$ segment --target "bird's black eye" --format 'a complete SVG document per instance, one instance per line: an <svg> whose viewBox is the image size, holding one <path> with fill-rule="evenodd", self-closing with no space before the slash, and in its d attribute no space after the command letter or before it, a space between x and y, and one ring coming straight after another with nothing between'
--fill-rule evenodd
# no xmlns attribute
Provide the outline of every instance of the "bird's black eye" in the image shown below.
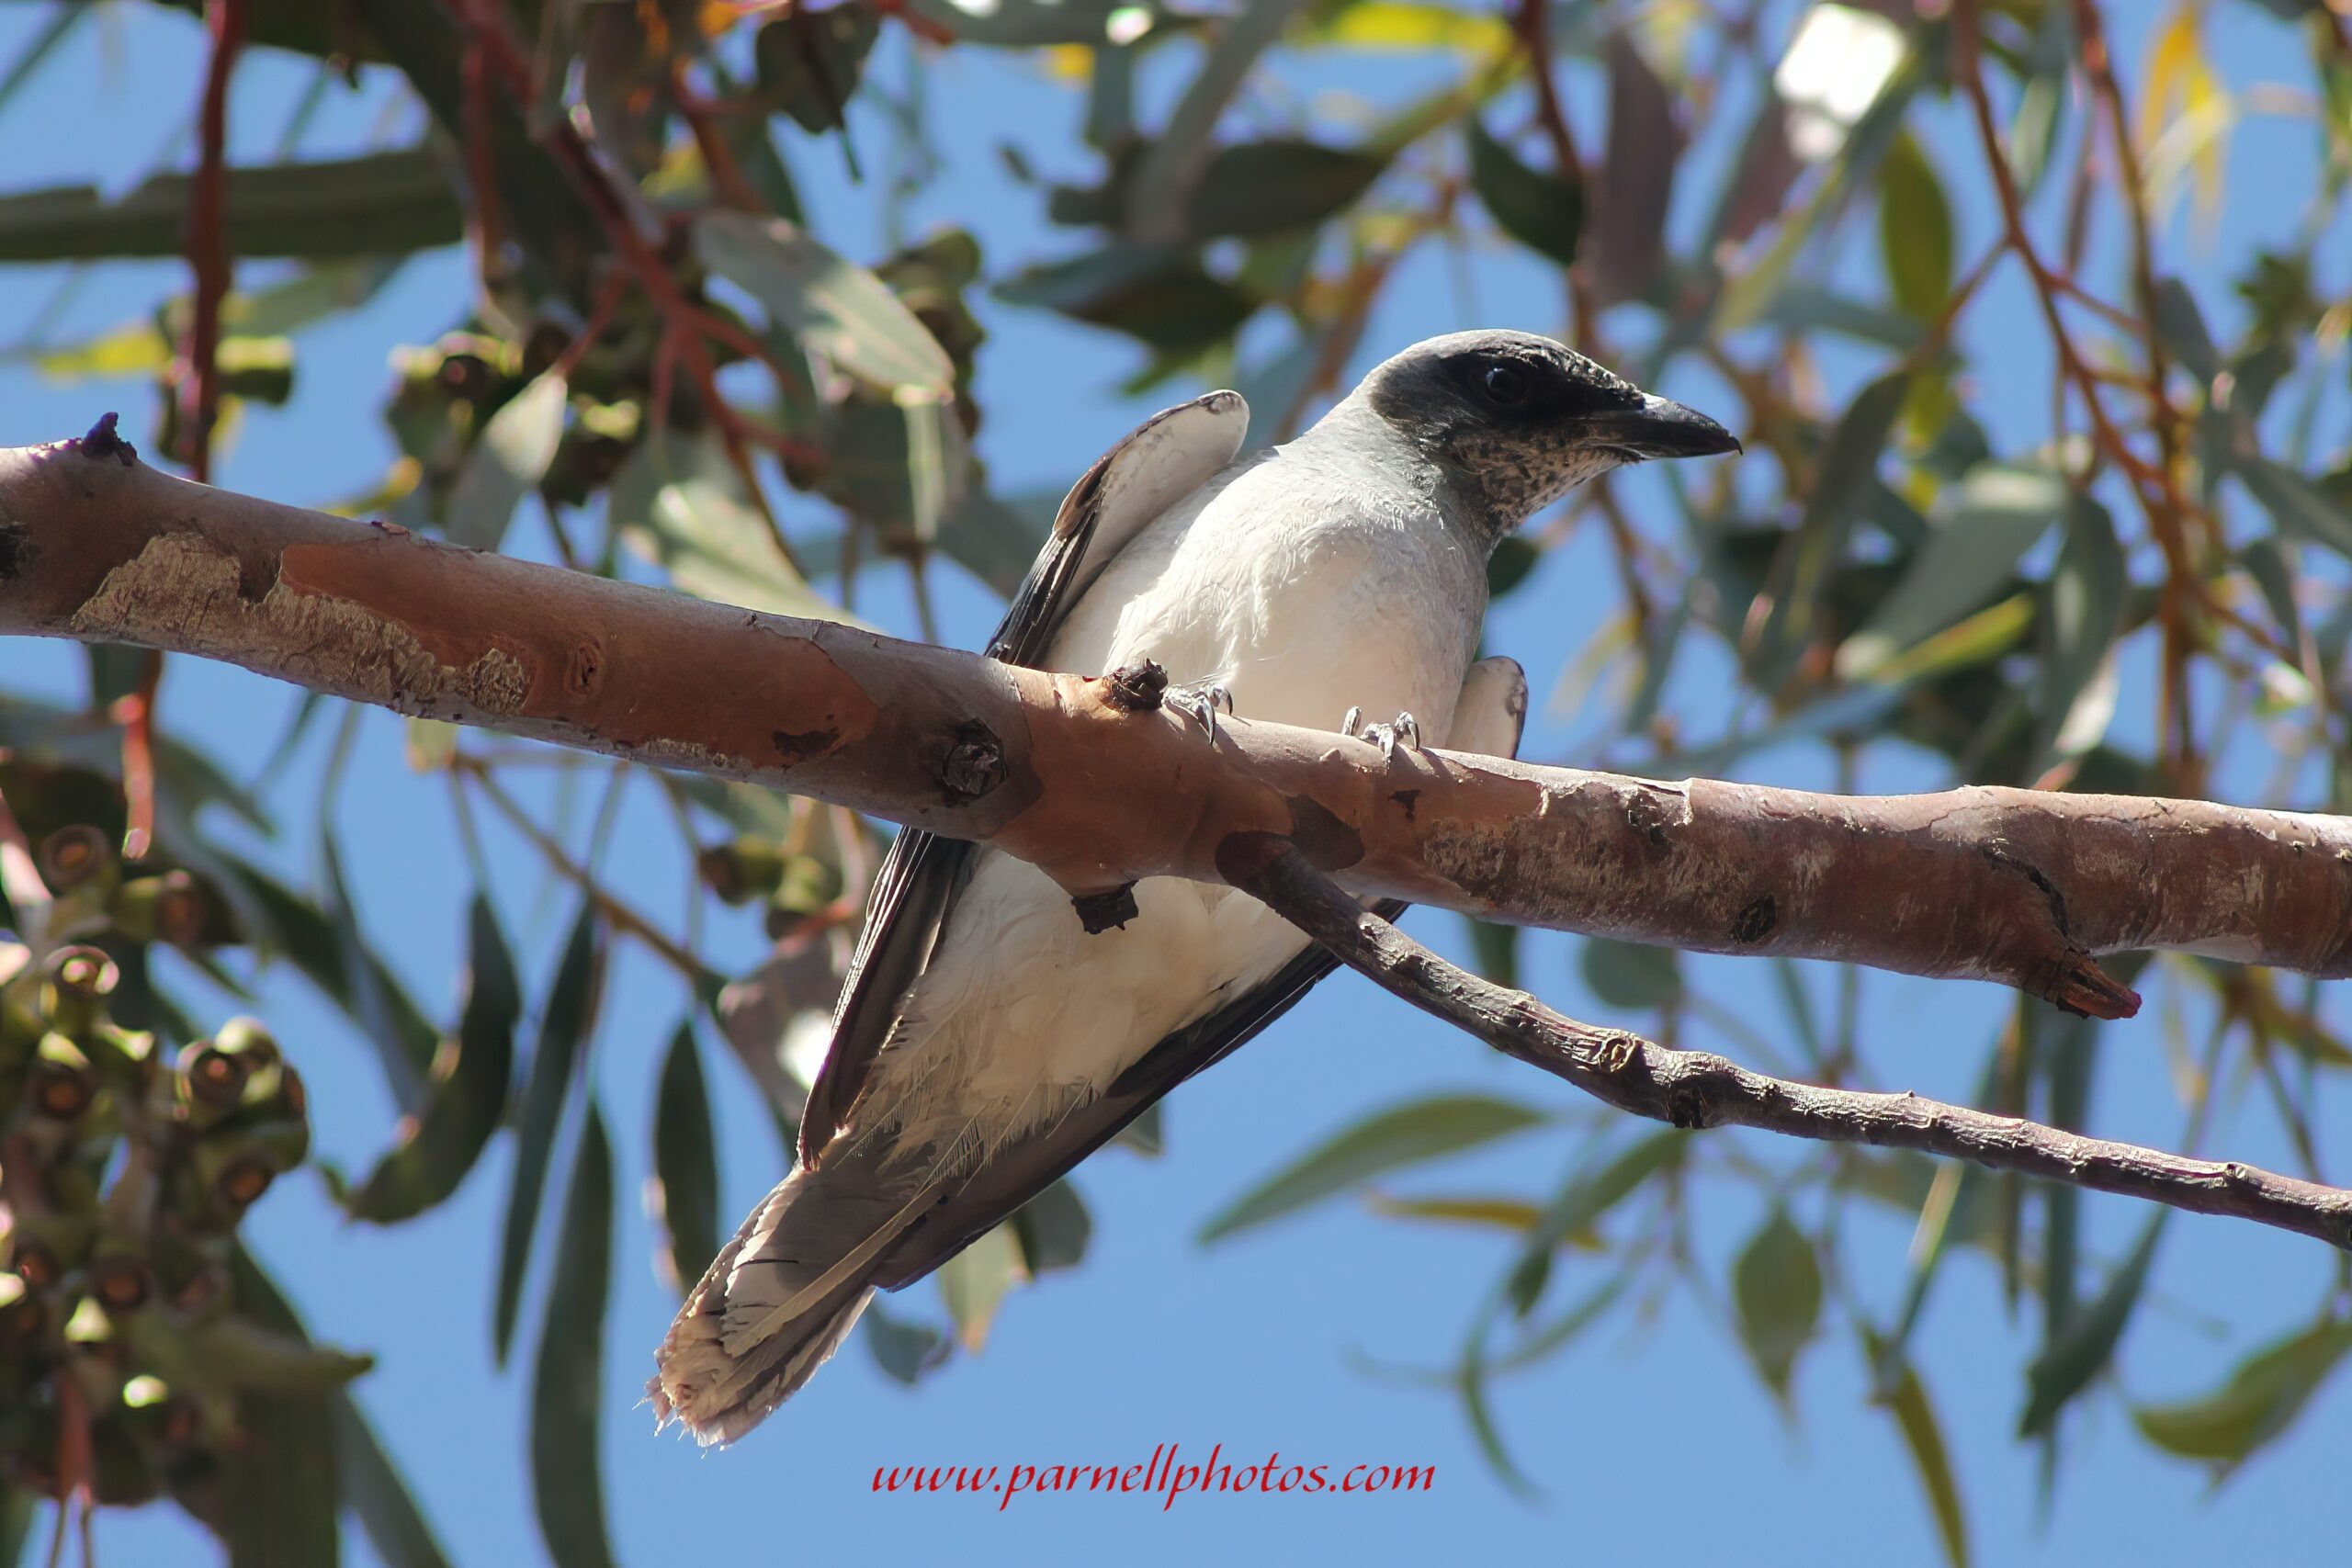
<svg viewBox="0 0 2352 1568"><path fill-rule="evenodd" d="M1487 400L1499 406L1515 406L1524 401L1528 392L1527 377L1519 368L1504 364L1494 364L1486 368L1480 379L1481 388Z"/></svg>

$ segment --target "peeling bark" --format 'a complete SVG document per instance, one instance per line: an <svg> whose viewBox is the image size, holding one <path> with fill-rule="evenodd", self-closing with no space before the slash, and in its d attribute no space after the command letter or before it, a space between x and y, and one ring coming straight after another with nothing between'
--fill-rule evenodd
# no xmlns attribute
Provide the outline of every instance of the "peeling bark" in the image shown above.
<svg viewBox="0 0 2352 1568"><path fill-rule="evenodd" d="M1842 960L1900 972L2001 981L2097 1017L2129 1014L2137 999L2098 970L2095 954L2135 948L2177 948L2332 976L2352 973L2352 820L2190 802L1972 788L1928 795L1854 798L1701 780L1676 784L1407 749L1238 719L1219 722L1215 741L1148 701L1144 676L1049 675L847 627L719 606L182 482L126 457L70 442L0 453L0 633L126 642L210 657L321 691L430 716L802 794L950 837L988 841L1041 866L1076 897L1102 897L1151 874L1223 880L1216 852L1236 832L1280 834L1353 892L1451 908L1487 918L1711 952Z"/></svg>

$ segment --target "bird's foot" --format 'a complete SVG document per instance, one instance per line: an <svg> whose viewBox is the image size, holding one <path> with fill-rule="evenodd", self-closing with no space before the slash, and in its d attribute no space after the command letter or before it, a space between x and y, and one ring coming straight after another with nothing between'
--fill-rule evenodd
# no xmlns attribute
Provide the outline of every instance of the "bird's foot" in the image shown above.
<svg viewBox="0 0 2352 1568"><path fill-rule="evenodd" d="M1228 716L1235 712L1230 692L1219 684L1204 682L1192 685L1169 687L1162 699L1162 705L1200 725L1210 743L1214 744L1216 737L1216 716L1220 705Z"/></svg>
<svg viewBox="0 0 2352 1568"><path fill-rule="evenodd" d="M1361 707L1351 706L1341 721L1340 733L1351 738L1363 739L1378 747L1385 758L1392 757L1399 744L1415 752L1423 749L1418 720L1410 712L1402 712L1390 723L1363 724Z"/></svg>

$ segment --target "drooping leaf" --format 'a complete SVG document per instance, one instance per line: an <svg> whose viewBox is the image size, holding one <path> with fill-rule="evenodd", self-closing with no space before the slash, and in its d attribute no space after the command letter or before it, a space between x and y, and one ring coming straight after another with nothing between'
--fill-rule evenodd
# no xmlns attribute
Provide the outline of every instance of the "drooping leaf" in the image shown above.
<svg viewBox="0 0 2352 1568"><path fill-rule="evenodd" d="M1378 1113L1340 1132L1231 1202L1203 1226L1198 1240L1211 1243L1318 1202L1374 1176L1480 1145L1542 1123L1544 1113L1521 1103L1477 1095L1454 1095L1410 1101Z"/></svg>
<svg viewBox="0 0 2352 1568"><path fill-rule="evenodd" d="M1885 1399L1927 1496L1947 1562L1953 1568L1967 1568L1970 1561L1965 1512L1940 1427L1925 1385L1906 1359ZM1866 1328L1862 1347L1873 1368L1883 1362L1885 1348Z"/></svg>
<svg viewBox="0 0 2352 1568"><path fill-rule="evenodd" d="M2136 1407L2132 1414L2142 1434L2160 1448L2183 1457L2212 1462L2227 1473L2287 1430L2352 1347L2352 1321L2328 1320L2269 1344L2238 1363L2222 1384L2207 1394L2169 1404Z"/></svg>
<svg viewBox="0 0 2352 1568"><path fill-rule="evenodd" d="M1686 1149L1689 1134L1670 1129L1648 1135L1603 1162L1595 1156L1581 1157L1525 1240L1521 1256L1505 1277L1504 1296L1519 1316L1525 1317L1537 1303L1550 1277L1554 1256L1566 1242L1592 1231L1600 1220L1657 1174L1679 1164Z"/></svg>
<svg viewBox="0 0 2352 1568"><path fill-rule="evenodd" d="M2099 1296L2074 1317L2060 1337L2042 1351L2028 1368L2029 1398L2019 1423L2019 1436L2033 1437L2051 1430L2060 1412L2107 1367L2143 1292L2168 1211L2161 1211L2147 1224L2132 1253L2115 1271Z"/></svg>
<svg viewBox="0 0 2352 1568"><path fill-rule="evenodd" d="M927 1323L898 1318L876 1299L868 1304L860 1321L860 1332L878 1367L888 1375L902 1384L911 1385L952 1356L955 1342Z"/></svg>
<svg viewBox="0 0 2352 1568"><path fill-rule="evenodd" d="M1822 1277L1812 1241L1797 1229L1783 1209L1777 1206L1741 1250L1733 1269L1734 1298L1742 1340L1764 1381L1777 1397L1787 1400L1794 1360L1816 1330L1823 1296Z"/></svg>
<svg viewBox="0 0 2352 1568"><path fill-rule="evenodd" d="M1938 504L1935 528L1866 624L1841 645L1835 664L1841 680L1871 679L1903 652L1982 606L2011 577L2018 561L2067 508L2070 490L2057 474L1998 464L1981 464Z"/></svg>
<svg viewBox="0 0 2352 1568"><path fill-rule="evenodd" d="M1494 138L1475 116L1464 120L1469 152L1470 183L1496 223L1510 236L1565 267L1575 262L1584 218L1584 188L1581 180L1537 171L1522 162L1511 149Z"/></svg>
<svg viewBox="0 0 2352 1568"><path fill-rule="evenodd" d="M2352 515L2293 469L2268 457L2256 454L2235 457L2230 467L2248 491L2269 513L2283 533L2311 540L2352 559Z"/></svg>
<svg viewBox="0 0 2352 1568"><path fill-rule="evenodd" d="M662 1068L656 1101L653 1144L654 1168L660 1198L660 1222L667 1236L665 1258L673 1284L683 1290L699 1279L718 1250L719 1193L713 1117L691 1022L682 1021L673 1034Z"/></svg>
<svg viewBox="0 0 2352 1568"><path fill-rule="evenodd" d="M1519 985L1520 927L1465 917L1478 973L1495 984L1515 989Z"/></svg>
<svg viewBox="0 0 2352 1568"><path fill-rule="evenodd" d="M1587 985L1599 998L1611 1007L1645 1010L1665 1006L1682 992L1679 954L1672 948L1588 936L1581 946L1580 971Z"/></svg>
<svg viewBox="0 0 2352 1568"><path fill-rule="evenodd" d="M334 1396L336 1450L342 1495L345 1506L352 1510L386 1568L447 1568L449 1562L401 1473L347 1390Z"/></svg>
<svg viewBox="0 0 2352 1568"><path fill-rule="evenodd" d="M1083 1259L1091 1235L1091 1219L1077 1190L1065 1177L1048 1186L1017 1210L1012 1222L1026 1274L1033 1279L1055 1269L1073 1267Z"/></svg>
<svg viewBox="0 0 2352 1568"><path fill-rule="evenodd" d="M1315 227L1356 200L1386 168L1390 158L1381 152L1336 148L1299 139L1281 139L1224 146L1211 156L1187 197L1184 212L1185 235L1192 240L1258 236Z"/></svg>
<svg viewBox="0 0 2352 1568"><path fill-rule="evenodd" d="M235 1404L242 1441L222 1465L220 1490L221 1528L231 1568L334 1568L339 1561L339 1441L334 1405L340 1388L306 1385L298 1380L241 1393ZM230 1268L237 1317L223 1319L300 1350L308 1346L301 1321L276 1286L241 1246L232 1255Z"/></svg>
<svg viewBox="0 0 2352 1568"><path fill-rule="evenodd" d="M394 999L397 990L369 948L346 885L334 832L322 818L321 837L324 909L345 1008L374 1046L396 1103L411 1111L423 1102L425 1073L438 1040L413 1009L403 1010Z"/></svg>
<svg viewBox="0 0 2352 1568"><path fill-rule="evenodd" d="M842 111L858 86L865 63L879 34L880 14L867 6L844 4L821 10L797 8L763 25L754 38L754 57L760 92L813 136L842 126Z"/></svg>
<svg viewBox="0 0 2352 1568"><path fill-rule="evenodd" d="M997 1311L1011 1288L1025 1277L1020 1246L1009 1223L992 1227L942 1266L937 1274L941 1296L956 1325L957 1339L967 1352L977 1353L983 1348Z"/></svg>
<svg viewBox="0 0 2352 1568"><path fill-rule="evenodd" d="M1141 152L1125 194L1123 229L1157 240L1172 240L1202 176L1211 134L1255 62L1303 7L1306 0L1261 0L1235 13L1216 32L1200 66L1170 113L1162 130Z"/></svg>
<svg viewBox="0 0 2352 1568"><path fill-rule="evenodd" d="M536 377L492 416L461 467L447 502L447 533L451 542L474 548L496 549L504 535L515 508L545 478L560 445L568 405L567 380L550 369Z"/></svg>
<svg viewBox="0 0 2352 1568"><path fill-rule="evenodd" d="M266 951L284 956L379 1043L386 1036L398 1041L400 1055L413 1063L419 1085L437 1047L437 1032L379 959L340 935L336 916L317 907L248 863L232 859L224 863L243 898L257 910L266 928L259 936ZM343 907L330 890L329 904L335 909Z"/></svg>
<svg viewBox="0 0 2352 1568"><path fill-rule="evenodd" d="M503 1229L498 1282L493 1313L493 1347L502 1365L511 1343L558 1124L594 1014L600 965L597 946L599 917L594 901L586 901L574 922L544 1008L518 1122L515 1163Z"/></svg>
<svg viewBox="0 0 2352 1568"><path fill-rule="evenodd" d="M521 1008L520 983L487 892L478 892L471 908L466 999L456 1035L437 1052L423 1109L405 1127L398 1144L344 1202L346 1213L356 1219L385 1224L411 1218L453 1195L503 1118L513 1076L514 1036Z"/></svg>
<svg viewBox="0 0 2352 1568"><path fill-rule="evenodd" d="M463 235L463 220L444 164L436 152L418 148L331 161L229 169L224 178L225 240L232 256L322 259L397 254L456 243ZM44 262L178 256L184 254L192 175L160 173L112 200L92 186L59 186L0 197L0 262Z"/></svg>
<svg viewBox="0 0 2352 1568"><path fill-rule="evenodd" d="M2069 495L2065 513L2065 540L2045 592L2035 773L2062 758L2079 754L2104 737L2105 715L2084 711L2097 697L2098 681L2121 626L2127 565L2110 515L2095 499L2078 492ZM2105 705L2112 710L2111 691Z"/></svg>
<svg viewBox="0 0 2352 1568"><path fill-rule="evenodd" d="M1603 51L1611 91L1608 132L1592 235L1591 275L1595 296L1603 304L1640 296L1662 270L1665 229L1683 138L1675 113L1675 96L1623 31L1611 33Z"/></svg>
<svg viewBox="0 0 2352 1568"><path fill-rule="evenodd" d="M954 367L938 342L890 288L870 272L845 260L795 224L716 209L699 216L692 225L695 255L704 265L755 298L782 327L842 369L882 389L944 397L953 388Z"/></svg>
<svg viewBox="0 0 2352 1568"><path fill-rule="evenodd" d="M543 1329L536 1359L531 1397L531 1464L534 1499L541 1534L556 1568L614 1568L605 1523L598 1446L604 1332L611 1258L613 1186L610 1146L593 1096L589 1102L561 1222Z"/></svg>
<svg viewBox="0 0 2352 1568"><path fill-rule="evenodd" d="M1784 583L1768 631L1769 645L1781 660L1792 656L1812 634L1817 603L1876 475L1878 463L1909 387L1911 374L1899 368L1869 383L1857 395L1826 437L1780 583Z"/></svg>
<svg viewBox="0 0 2352 1568"><path fill-rule="evenodd" d="M609 492L610 515L621 537L631 548L662 567L678 590L709 601L802 618L849 620L840 606L810 588L793 570L777 547L774 531L750 502L741 479L713 442L663 434L640 445L614 477Z"/></svg>
<svg viewBox="0 0 2352 1568"><path fill-rule="evenodd" d="M1917 139L1907 133L1895 137L1881 172L1880 227L1883 255L1894 300L1905 311L1921 321L1931 321L1940 315L1952 288L1953 241L1950 205L1933 164Z"/></svg>

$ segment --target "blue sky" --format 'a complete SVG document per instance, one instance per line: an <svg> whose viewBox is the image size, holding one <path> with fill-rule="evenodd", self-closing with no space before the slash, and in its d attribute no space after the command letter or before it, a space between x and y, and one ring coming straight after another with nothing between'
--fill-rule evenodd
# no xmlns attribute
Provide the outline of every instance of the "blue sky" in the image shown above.
<svg viewBox="0 0 2352 1568"><path fill-rule="evenodd" d="M1890 1421L1862 1406L1863 1370L1848 1337L1819 1341L1800 1365L1792 1418L1765 1394L1729 1333L1724 1262L1763 1213L1747 1184L1702 1181L1692 1218L1699 1277L1496 1391L1497 1417L1545 1497L1522 1503L1487 1472L1450 1394L1370 1375L1363 1363L1442 1365L1508 1254L1491 1236L1396 1224L1342 1201L1204 1250L1193 1235L1227 1199L1319 1138L1376 1108L1440 1089L1509 1095L1554 1113L1558 1122L1394 1186L1403 1190L1546 1192L1597 1138L1618 1147L1644 1133L1343 976L1238 1056L1175 1096L1162 1158L1110 1151L1080 1176L1097 1224L1087 1264L1013 1297L986 1347L910 1393L886 1380L857 1344L754 1438L722 1454L655 1435L637 1396L673 1303L651 1269L656 1238L640 1208L657 1055L684 1002L673 976L624 946L591 1056L623 1194L601 1435L614 1539L623 1562L931 1556L1194 1562L1210 1553L1390 1561L1472 1547L1573 1562L1889 1562L1934 1560L1927 1513ZM1992 1270L1967 1259L1943 1273L1917 1340L1985 1562L2313 1561L2351 1518L2340 1463L2352 1440L2352 1394L2335 1389L2259 1463L2222 1489L2142 1445L2112 1392L2077 1407L2054 1508L2038 1519L2034 1452L2011 1441L2033 1325L2009 1317ZM359 1391L458 1562L539 1562L526 1471L527 1348L504 1374L490 1364L488 1300L511 1149L502 1141L450 1205L386 1233L344 1225L312 1179L288 1180L254 1213L248 1232L322 1336L382 1357ZM378 412L395 344L427 340L464 310L465 270L453 252L413 263L369 309L304 335L293 405L253 413L221 467L220 482L292 502L322 502L370 488L391 455ZM170 141L196 100L200 30L183 18L121 6L5 111L13 186L134 179ZM428 1006L447 1006L470 888L444 783L407 770L397 720L368 714L335 816L371 929ZM2243 1349L2302 1321L2330 1274L2310 1243L2216 1220L2173 1224L2120 1374L2135 1399L2171 1398L2210 1387ZM992 154L1001 138L1023 143L1049 173L1074 175L1080 97L1005 58L957 51L932 73L930 107L952 171L911 209L912 226L970 224L997 270L1075 249ZM1116 396L1136 354L1111 335L982 300L982 451L1003 489L1062 483L1156 402ZM1012 1504L872 1494L877 1466L1141 1461L1161 1444L1286 1462L1435 1465L1432 1492L1379 1497L1027 1498ZM1555 683L1607 612L1613 576L1589 531L1553 554L1489 623L1488 648L1520 657L1543 695L1527 755L1588 761L1592 722ZM1871 978L1860 1033L1883 1082L1964 1099L2007 1001L1990 987ZM272 979L264 1007L311 1082L322 1153L361 1169L388 1141L393 1114L367 1047L296 980ZM1555 282L1519 258L1473 254L1474 320L1443 254L1425 249L1390 286L1355 368L1419 336L1480 323L1558 330ZM2290 230L2311 169L2307 131L2259 120L2236 138L2218 229L2195 239L2178 217L2170 254L2203 288ZM288 692L233 671L176 660L165 694L166 722L251 770L291 709ZM2095 1130L2169 1145L2183 1124L2156 1010L2105 1037ZM1971 321L1986 401L2041 417L2048 355L2013 267ZM143 383L59 387L0 366L0 443L53 439L119 406L135 437L152 423ZM680 930L688 889L668 817L646 786L630 789L607 865L654 919ZM782 1156L749 1083L713 1055L729 1223L780 1174ZM571 900L519 847L492 836L502 914L536 976L561 942ZM1904 1285L1909 1222L1857 1206L1847 1220L1850 1285L1883 1322ZM99 270L48 333L63 342L141 313L182 277L169 265ZM874 190L846 186L830 149L794 147L824 232L854 254L880 247ZM2291 34L2240 5L2214 13L2214 44L2233 81L2301 77ZM211 1561L200 1533L170 1508L102 1518L102 1561L162 1564ZM238 78L236 147L266 157L309 67L255 54ZM1581 983L1573 940L1543 935L1524 949L1526 983L1569 1011L1609 1016ZM1770 1033L1785 1032L1765 973L1729 960L1701 960L1700 984ZM78 693L76 649L9 642L0 659L8 688ZM2285 1140L2255 1101L2208 1138L2238 1157L2285 1164ZM44 310L53 274L0 270L0 342ZM946 574L944 635L972 647L997 613L986 593ZM317 146L353 146L383 133L382 92L329 110ZM289 823L304 819L325 761L322 726L273 795ZM2143 1212L2105 1198L2086 1206L2091 1253L2120 1256ZM1746 761L1740 777L1824 785L1826 759L1793 750ZM1679 671L1671 705L1704 718L1725 671L1702 657ZM894 575L862 586L860 614L904 628L907 600ZM1864 778L1870 789L1937 786L1927 761L1894 756ZM1655 474L1636 475L1629 501L1668 539L1672 505ZM759 947L748 921L715 919L710 951L740 965ZM1367 62L1359 91L1402 94L1414 70ZM298 829L264 852L307 877L314 848ZM1962 202L1962 258L1990 236L1989 215ZM0 53L36 25L34 7L6 8ZM582 827L594 795L533 799ZM1722 392L1697 376L1660 389L1706 406ZM1786 1158L1761 1135L1718 1134L1755 1158ZM1568 77L1574 112L1598 127L1587 77ZM1453 946L1458 922L1424 913L1415 929ZM1555 1302L1600 1275L1570 1257ZM817 525L816 504L794 497L786 522ZM2341 1089L2324 1085L2317 1123L2340 1114ZM897 1306L936 1313L922 1286Z"/></svg>

